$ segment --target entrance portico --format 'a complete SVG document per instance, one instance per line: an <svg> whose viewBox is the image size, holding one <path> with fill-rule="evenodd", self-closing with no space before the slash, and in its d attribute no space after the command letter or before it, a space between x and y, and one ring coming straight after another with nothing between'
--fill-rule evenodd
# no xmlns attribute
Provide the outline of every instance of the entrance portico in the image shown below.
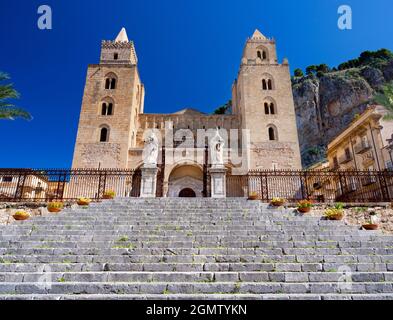
<svg viewBox="0 0 393 320"><path fill-rule="evenodd" d="M170 172L168 183L168 188L167 197L203 197L203 172L200 166L196 165L179 165Z"/></svg>

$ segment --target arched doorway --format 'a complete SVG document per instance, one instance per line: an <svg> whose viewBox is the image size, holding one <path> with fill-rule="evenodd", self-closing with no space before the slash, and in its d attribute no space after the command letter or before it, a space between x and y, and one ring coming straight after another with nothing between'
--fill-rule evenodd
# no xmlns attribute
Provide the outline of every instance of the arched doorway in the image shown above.
<svg viewBox="0 0 393 320"><path fill-rule="evenodd" d="M202 197L203 185L203 174L202 170L199 166L195 165L190 165L187 164L178 166L172 170L169 176L168 183L168 188L167 197Z"/></svg>
<svg viewBox="0 0 393 320"><path fill-rule="evenodd" d="M179 194L179 197L183 197L188 198L196 197L196 195L193 189L189 188L185 188L181 190Z"/></svg>

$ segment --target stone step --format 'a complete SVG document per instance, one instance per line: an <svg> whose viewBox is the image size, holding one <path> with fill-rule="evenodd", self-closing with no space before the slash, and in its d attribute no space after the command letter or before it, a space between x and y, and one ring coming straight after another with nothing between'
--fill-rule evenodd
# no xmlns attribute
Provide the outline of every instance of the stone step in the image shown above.
<svg viewBox="0 0 393 320"><path fill-rule="evenodd" d="M270 249L277 248L349 248L357 247L362 248L384 248L388 250L393 250L389 241L380 242L372 241L347 240L343 241L234 241L212 241L201 239L197 241L188 240L186 241L100 241L22 241L15 240L9 241L0 241L0 248L90 248L126 248L130 249L139 248L148 248L152 249L167 248L255 248L266 248Z"/></svg>
<svg viewBox="0 0 393 320"><path fill-rule="evenodd" d="M337 272L340 268L345 267L355 272L380 272L393 271L393 263L344 263L336 262L314 263L281 263L277 262L271 263L185 263L87 263L67 263L46 263L45 265L50 268L53 272L80 271L149 271L156 272L163 271L200 272L204 271L213 272L227 272L231 271L238 272L244 271L265 272ZM33 272L38 270L42 267L42 263L4 263L0 265L0 272Z"/></svg>
<svg viewBox="0 0 393 320"><path fill-rule="evenodd" d="M370 247L368 248L355 247L345 248L334 247L324 248L247 248L220 248L216 247L212 248L207 247L193 248L127 248L124 244L124 247L118 246L106 248L51 248L47 247L33 248L0 248L0 254L5 255L67 255L155 255L253 255L257 256L264 255L286 255L284 256L297 255L303 256L312 255L335 255L380 256L386 256L393 255L393 249L377 248Z"/></svg>
<svg viewBox="0 0 393 320"><path fill-rule="evenodd" d="M0 300L172 300L193 300L197 301L208 300L289 300L393 300L393 294L386 293L370 294L173 294L168 294L85 294L80 294L76 295L68 294L7 294L0 294Z"/></svg>
<svg viewBox="0 0 393 320"><path fill-rule="evenodd" d="M229 282L235 283L242 282L273 282L300 283L309 282L336 282L343 281L347 274L343 272L215 272L116 272L49 272L46 269L46 273L40 272L22 272L18 273L8 272L4 272L0 273L0 282L14 283L31 282L40 282L47 281L58 282L62 281L67 282L125 282L129 283L134 282L195 282L200 283ZM364 283L369 282L393 282L393 272L358 272L348 275L351 282L360 282Z"/></svg>
<svg viewBox="0 0 393 320"><path fill-rule="evenodd" d="M290 294L294 293L301 294L305 294L309 293L314 294L335 294L339 293L350 294L358 294L367 293L371 294L382 293L388 293L393 294L393 282L374 283L366 282L353 282L348 285L338 282L300 282L296 283L278 282L210 282L206 283L180 282L153 282L151 283L143 282L51 282L46 285L33 282L14 283L12 282L0 282L0 294L90 294L111 294L115 293L120 295L125 294L168 294L170 293L193 294Z"/></svg>
<svg viewBox="0 0 393 320"><path fill-rule="evenodd" d="M327 241L331 242L348 241L371 241L391 244L391 237L375 236L368 234L343 234L333 235L329 233L313 234L290 235L279 233L273 235L267 234L260 235L256 233L252 235L211 235L207 234L201 235L196 235L191 231L176 233L173 232L166 235L136 235L132 232L112 235L96 235L91 233L87 235L68 235L60 233L56 235L40 234L35 233L28 235L0 235L0 243L10 241L61 241L106 241L117 242L138 241L155 242L160 241L164 242L179 241L196 241L217 242L234 241L245 242L249 241L276 242L302 242Z"/></svg>
<svg viewBox="0 0 393 320"><path fill-rule="evenodd" d="M56 255L35 255L9 255L0 257L0 264L14 263L105 263L109 262L114 263L230 263L300 263L329 263L333 262L345 264L346 263L393 263L393 255L377 255L373 256L365 255L344 255L340 256L334 255L134 255L64 255L60 256Z"/></svg>

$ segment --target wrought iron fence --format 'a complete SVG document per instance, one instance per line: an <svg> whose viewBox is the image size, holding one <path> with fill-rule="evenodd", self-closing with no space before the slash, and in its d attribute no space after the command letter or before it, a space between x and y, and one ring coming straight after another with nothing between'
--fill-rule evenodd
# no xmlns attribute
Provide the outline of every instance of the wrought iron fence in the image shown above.
<svg viewBox="0 0 393 320"><path fill-rule="evenodd" d="M114 190L117 196L123 196L138 197L140 193L141 176L140 171L129 170L97 169L76 169L72 170L62 169L52 169L48 170L32 169L0 169L0 201L12 202L21 201L35 201L68 200L75 200L80 197L87 197L96 201L101 199L106 190Z"/></svg>
<svg viewBox="0 0 393 320"><path fill-rule="evenodd" d="M250 171L248 175L240 176L227 175L227 197L246 197L253 193L257 193L260 199L267 202L276 197L284 198L290 201L296 201L304 199L310 199L319 202L331 202L336 201L365 203L370 202L388 202L393 201L393 170L377 171L276 171Z"/></svg>
<svg viewBox="0 0 393 320"><path fill-rule="evenodd" d="M388 202L393 201L393 170L375 171L276 171L251 171L246 175L227 175L227 197L247 197L253 192L257 193L260 199L267 202L274 197L282 197L294 202L303 199L310 199L320 202L342 201L347 202ZM106 190L114 190L117 196L126 197L139 197L141 184L141 170L91 169L52 169L48 170L32 169L0 169L0 201L5 202L28 201L75 200L80 197L87 197L95 201L101 200ZM206 175L204 182L205 196L210 196L210 177L206 169ZM164 196L160 192L157 196Z"/></svg>

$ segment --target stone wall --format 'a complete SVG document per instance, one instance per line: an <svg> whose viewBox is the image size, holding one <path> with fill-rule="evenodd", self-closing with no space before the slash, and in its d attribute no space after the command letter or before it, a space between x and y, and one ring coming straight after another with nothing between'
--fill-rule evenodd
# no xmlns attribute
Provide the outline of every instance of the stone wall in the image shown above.
<svg viewBox="0 0 393 320"><path fill-rule="evenodd" d="M380 219L379 226L380 230L384 233L393 234L393 212L392 205L383 204L378 206L372 205L364 206L366 205L352 206L348 206L344 208L345 216L343 220L346 224L351 225L355 225L361 227L362 224L366 223L369 217L369 213L373 211L377 213L377 217ZM320 217L324 216L325 210L331 206L324 204L323 205L315 205L311 212L306 214L313 216Z"/></svg>
<svg viewBox="0 0 393 320"><path fill-rule="evenodd" d="M14 218L11 216L17 211L23 210L29 213L32 217L39 216L52 215L56 213L50 213L47 209L47 203L25 203L19 202L21 203L0 203L0 225L11 224L15 222ZM77 204L64 203L65 208L68 207L75 207Z"/></svg>

